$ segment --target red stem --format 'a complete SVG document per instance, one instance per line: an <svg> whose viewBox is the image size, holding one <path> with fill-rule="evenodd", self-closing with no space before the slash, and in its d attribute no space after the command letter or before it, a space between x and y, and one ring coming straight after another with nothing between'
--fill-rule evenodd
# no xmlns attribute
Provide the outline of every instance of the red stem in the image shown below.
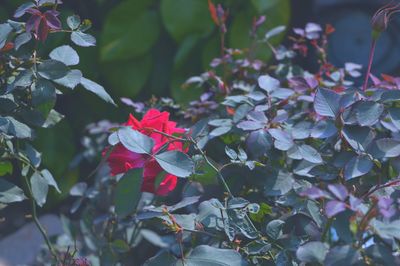
<svg viewBox="0 0 400 266"><path fill-rule="evenodd" d="M377 41L374 37L371 44L371 47L369 57L368 68L365 76L365 80L363 86L363 91L366 91L368 85L369 77L371 73L371 71L374 55Z"/></svg>

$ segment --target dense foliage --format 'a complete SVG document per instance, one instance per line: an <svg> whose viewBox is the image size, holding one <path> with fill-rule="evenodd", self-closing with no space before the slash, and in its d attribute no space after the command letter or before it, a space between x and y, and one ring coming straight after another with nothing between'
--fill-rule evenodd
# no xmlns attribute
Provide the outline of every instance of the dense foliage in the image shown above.
<svg viewBox="0 0 400 266"><path fill-rule="evenodd" d="M263 33L264 17L255 18L249 31L253 44L247 49L227 49L224 44L229 13L220 5L215 5L210 1L208 7L212 20L219 31L222 47L220 56L212 60L209 71L188 79L184 85L187 90L202 91L201 97L184 108L169 98L155 99L143 103L124 98L123 103L130 107L132 112L127 122L121 125L103 121L89 125L83 142L86 148L82 155L90 159L102 153L102 160L86 181L76 184L69 192L76 200L71 209L71 217L62 216L66 232L52 243L47 240L52 257L42 257L42 262L56 261L62 265L296 265L399 265L398 245L400 238L399 202L400 148L400 95L398 78L383 74L382 80L370 74L375 43L397 7L388 6L378 11L373 21L373 43L364 86L357 85L363 67L350 62L340 69L327 61L328 35L335 33L329 24L325 28L313 23L290 31L288 45L273 46L271 41L287 29L282 25ZM88 23L73 15L67 19L69 29L61 30L58 18L57 1L39 1L38 5L28 4L17 10L16 17L29 14L26 24L9 21L1 27L4 37L1 56L5 58L2 100L11 108L1 112L4 123L0 126L2 141L2 176L18 170L25 178L28 195L33 198L33 215L36 220L36 205L43 206L49 186L58 187L48 171L40 169L39 153L28 143L33 131L29 126L48 127L61 117L53 109L58 84L71 89L79 84L109 102L114 103L101 86L82 77L81 72L67 68L78 63L79 58L71 46L62 46L52 51L47 59L38 55L35 47L27 57L13 57L22 34L38 46L49 34L67 30L75 45L92 46L95 40L86 32ZM25 200L26 196L21 189L2 179L1 203ZM319 67L317 73L309 73L296 64L296 58L315 53ZM261 47L274 55L273 64L259 58L257 52ZM15 66L14 60L23 63Z"/></svg>

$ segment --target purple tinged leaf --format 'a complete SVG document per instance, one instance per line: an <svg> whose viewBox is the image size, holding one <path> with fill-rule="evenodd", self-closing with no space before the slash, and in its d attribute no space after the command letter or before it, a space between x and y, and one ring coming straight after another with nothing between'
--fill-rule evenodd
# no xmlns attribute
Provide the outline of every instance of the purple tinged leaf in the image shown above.
<svg viewBox="0 0 400 266"><path fill-rule="evenodd" d="M61 29L61 22L58 18L59 12L58 12L54 10L49 10L44 13L44 17L46 18L46 22L48 26L52 29Z"/></svg>
<svg viewBox="0 0 400 266"><path fill-rule="evenodd" d="M35 8L30 8L26 10L26 14L27 13L34 15L40 16L43 14L40 12L41 11Z"/></svg>
<svg viewBox="0 0 400 266"><path fill-rule="evenodd" d="M347 188L343 185L341 184L329 184L328 186L328 190L337 198L342 201L345 201L348 196L348 192Z"/></svg>
<svg viewBox="0 0 400 266"><path fill-rule="evenodd" d="M293 28L294 33L295 33L301 36L304 36L305 31L303 30L305 29L297 28Z"/></svg>
<svg viewBox="0 0 400 266"><path fill-rule="evenodd" d="M361 203L362 203L362 200L352 195L349 196L349 201L351 210L356 211L358 211L359 208Z"/></svg>
<svg viewBox="0 0 400 266"><path fill-rule="evenodd" d="M380 197L378 201L378 208L381 215L386 218L390 218L396 214L396 209L393 205L394 201L389 197Z"/></svg>
<svg viewBox="0 0 400 266"><path fill-rule="evenodd" d="M253 91L247 95L250 98L256 101L260 101L266 98L266 95L263 93L259 91Z"/></svg>
<svg viewBox="0 0 400 266"><path fill-rule="evenodd" d="M31 32L34 28L36 32L37 31L39 27L39 24L41 20L41 17L39 16L34 15L30 17L26 23L26 30L27 32Z"/></svg>
<svg viewBox="0 0 400 266"><path fill-rule="evenodd" d="M247 114L247 119L257 122L263 123L267 123L268 122L268 118L265 116L264 112L262 112L252 111Z"/></svg>
<svg viewBox="0 0 400 266"><path fill-rule="evenodd" d="M263 75L258 78L258 83L260 88L268 92L269 93L279 88L280 84L279 80L276 79L268 75Z"/></svg>
<svg viewBox="0 0 400 266"><path fill-rule="evenodd" d="M126 105L134 108L135 112L140 113L144 111L145 105L144 103L140 102L134 102L130 99L129 98L121 97L120 99L122 103Z"/></svg>
<svg viewBox="0 0 400 266"><path fill-rule="evenodd" d="M340 201L332 200L328 202L325 207L325 212L328 218L332 218L333 217L339 213L344 211L345 209L346 211L346 204Z"/></svg>
<svg viewBox="0 0 400 266"><path fill-rule="evenodd" d="M318 39L320 36L320 32L322 32L322 30L321 26L315 23L307 23L306 27L305 28L305 34L306 38L310 39L311 40Z"/></svg>
<svg viewBox="0 0 400 266"><path fill-rule="evenodd" d="M259 122L247 120L248 121L243 121L238 124L237 123L237 127L243 130L248 131L252 131L264 128L265 125Z"/></svg>
<svg viewBox="0 0 400 266"><path fill-rule="evenodd" d="M331 198L329 194L325 191L318 188L314 186L300 193L301 196L303 196L307 197L311 199L327 198Z"/></svg>
<svg viewBox="0 0 400 266"><path fill-rule="evenodd" d="M352 77L357 78L361 76L362 65L353 63L348 62L350 63L345 63L345 69L348 74Z"/></svg>
<svg viewBox="0 0 400 266"><path fill-rule="evenodd" d="M274 129L269 129L268 131L275 140L274 144L276 148L280 150L285 151L289 150L294 144L293 140L289 133L279 129L276 129L272 128Z"/></svg>

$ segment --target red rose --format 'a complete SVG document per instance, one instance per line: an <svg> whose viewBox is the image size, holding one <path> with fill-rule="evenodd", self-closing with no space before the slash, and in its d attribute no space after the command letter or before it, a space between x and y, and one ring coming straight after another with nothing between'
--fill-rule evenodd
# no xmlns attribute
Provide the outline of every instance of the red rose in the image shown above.
<svg viewBox="0 0 400 266"><path fill-rule="evenodd" d="M111 174L115 175L126 172L131 169L138 168L143 168L143 179L141 191L155 193L158 195L166 195L176 187L177 181L177 177L171 174L166 174L164 179L159 186L156 191L154 185L156 177L163 171L161 167L152 156L144 154L139 154L128 150L121 144L117 144L107 159L108 164L111 169ZM185 132L185 129L176 127L176 123L172 121L169 121L169 112L161 112L155 109L150 109L139 122L133 115L130 115L128 121L123 125L128 126L137 131L152 138L155 143L152 152L154 154L169 141L171 141L166 150L177 150L185 153L186 151L183 147L183 143L179 141L173 141L168 137L158 132L162 132L169 135L177 134L181 134Z"/></svg>

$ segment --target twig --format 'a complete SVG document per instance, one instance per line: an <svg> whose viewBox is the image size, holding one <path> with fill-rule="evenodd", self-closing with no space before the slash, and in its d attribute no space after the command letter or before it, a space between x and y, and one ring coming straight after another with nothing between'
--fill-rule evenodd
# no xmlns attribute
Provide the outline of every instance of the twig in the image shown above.
<svg viewBox="0 0 400 266"><path fill-rule="evenodd" d="M29 197L31 201L32 213L32 215L34 222L42 235L48 247L50 252L58 264L58 257L56 252L46 232L46 231L41 224L37 216L37 212L35 200L33 196L33 193L27 177L28 176L24 176L24 179L29 192Z"/></svg>

